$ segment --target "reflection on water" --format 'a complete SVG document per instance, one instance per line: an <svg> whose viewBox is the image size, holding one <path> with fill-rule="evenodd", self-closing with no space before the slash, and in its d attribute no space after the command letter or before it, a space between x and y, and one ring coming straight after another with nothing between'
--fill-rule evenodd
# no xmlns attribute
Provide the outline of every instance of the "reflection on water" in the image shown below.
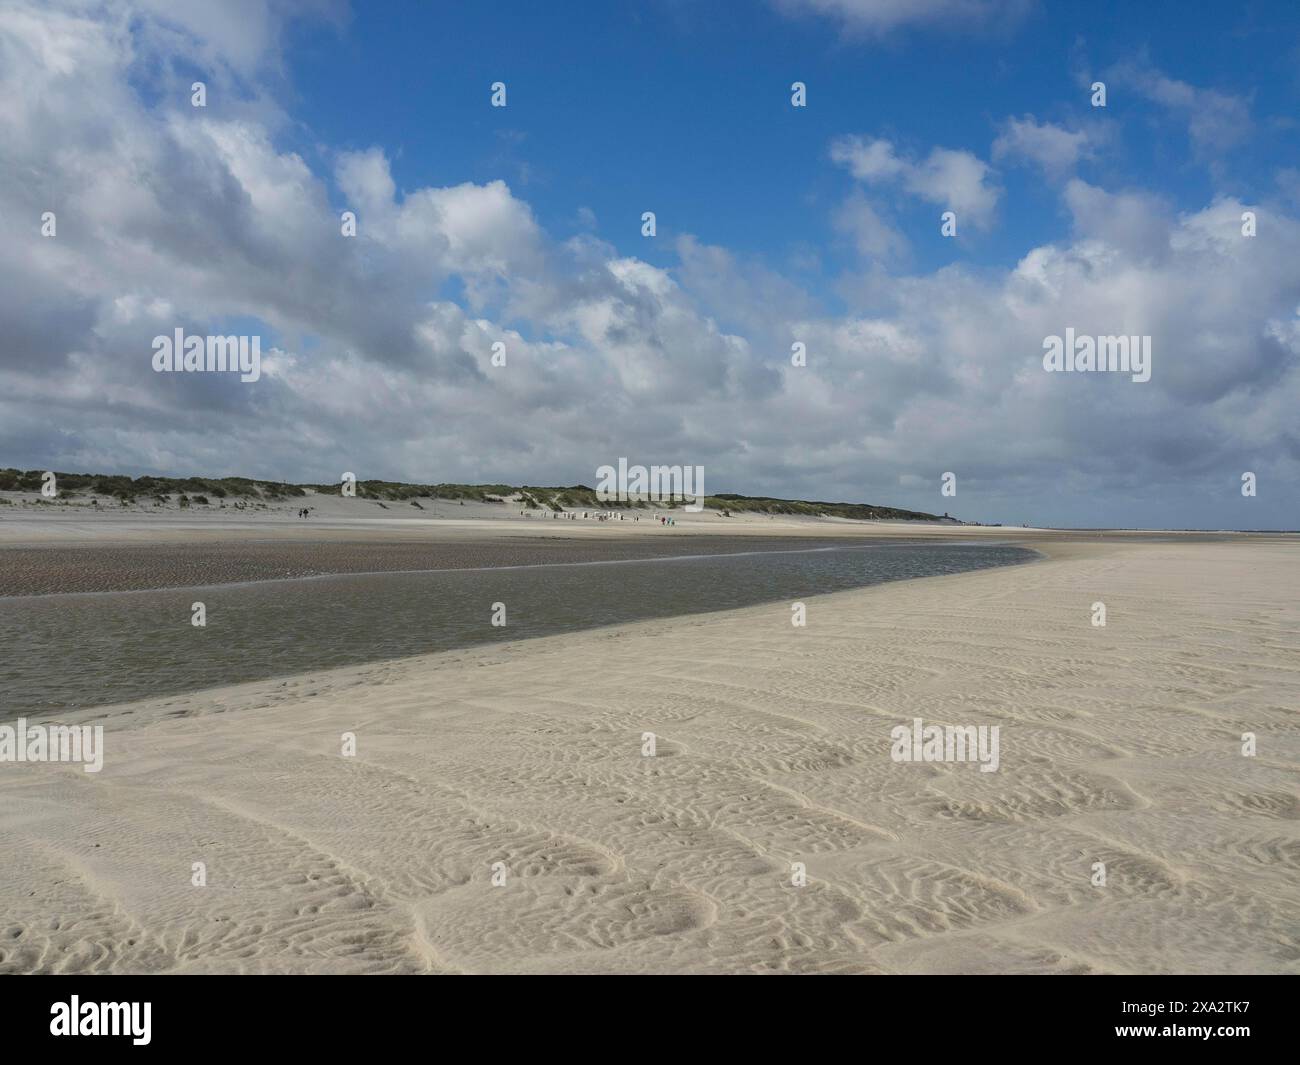
<svg viewBox="0 0 1300 1065"><path fill-rule="evenodd" d="M1035 553L1010 546L898 543L660 560L449 571L366 574L189 589L0 599L0 644L5 672L3 717L128 701L283 675L499 641L542 636L643 619L714 611L810 596L899 579L954 573L1028 561ZM207 627L191 626L191 604L205 603ZM491 626L493 603L506 604L508 626Z"/></svg>

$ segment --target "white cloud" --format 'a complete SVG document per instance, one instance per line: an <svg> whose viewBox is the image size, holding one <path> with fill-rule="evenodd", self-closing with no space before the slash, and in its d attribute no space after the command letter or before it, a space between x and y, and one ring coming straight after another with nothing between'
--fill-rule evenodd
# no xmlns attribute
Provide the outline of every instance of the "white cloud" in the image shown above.
<svg viewBox="0 0 1300 1065"><path fill-rule="evenodd" d="M837 229L851 238L858 251L863 255L877 260L892 261L906 254L909 246L905 237L894 227L884 220L876 210L860 192L855 192L842 204L833 217L833 223Z"/></svg>
<svg viewBox="0 0 1300 1065"><path fill-rule="evenodd" d="M866 182L886 181L906 175L911 169L911 165L899 159L891 142L883 139L866 140L856 136L845 136L832 142L830 153L832 160L848 167L855 179Z"/></svg>
<svg viewBox="0 0 1300 1065"><path fill-rule="evenodd" d="M839 23L847 33L871 36L882 36L906 27L923 27L966 29L982 26L1004 26L1016 23L1029 7L1028 0L773 0L777 8L791 15L815 15L827 17Z"/></svg>
<svg viewBox="0 0 1300 1065"><path fill-rule="evenodd" d="M1111 193L1076 178L1066 184L1063 195L1065 205L1071 213L1074 231L1079 238L1098 240L1139 261L1163 259L1169 251L1171 209L1158 197L1142 192Z"/></svg>
<svg viewBox="0 0 1300 1065"><path fill-rule="evenodd" d="M993 159L1024 159L1036 164L1050 177L1058 178L1073 170L1081 160L1093 156L1096 148L1096 135L1082 129L1070 130L1049 122L1039 123L1032 114L1020 118L1008 117L992 147Z"/></svg>
<svg viewBox="0 0 1300 1065"><path fill-rule="evenodd" d="M108 5L113 14L138 18L137 36L146 48L167 58L179 54L211 69L221 69L246 79L278 64L283 30L296 20L326 21L341 25L347 18L347 0L227 0L218 4L207 0L135 0L130 5L119 0Z"/></svg>
<svg viewBox="0 0 1300 1065"><path fill-rule="evenodd" d="M922 161L900 157L891 142L881 139L867 140L858 136L845 136L833 140L830 151L832 160L846 167L857 180L873 185L898 182L906 192L927 202L957 213L959 225L968 225L978 229L988 229L992 222L1000 191L993 183L989 166L969 152L935 147Z"/></svg>
<svg viewBox="0 0 1300 1065"><path fill-rule="evenodd" d="M1249 99L1245 97L1212 89L1202 88L1169 77L1145 60L1125 62L1112 67L1107 76L1163 107L1186 123L1191 140L1198 153L1205 158L1212 158L1226 154L1232 148L1249 138L1253 129Z"/></svg>

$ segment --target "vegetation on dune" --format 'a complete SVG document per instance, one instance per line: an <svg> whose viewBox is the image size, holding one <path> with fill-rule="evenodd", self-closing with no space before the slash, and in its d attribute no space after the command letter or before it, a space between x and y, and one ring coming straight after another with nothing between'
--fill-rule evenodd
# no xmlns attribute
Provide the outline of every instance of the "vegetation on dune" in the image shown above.
<svg viewBox="0 0 1300 1065"><path fill-rule="evenodd" d="M859 520L941 520L939 515L871 504L839 503L815 501L787 500L764 497L749 497L732 493L706 497L706 505L713 508L735 512L754 512L810 516L837 517Z"/></svg>
<svg viewBox="0 0 1300 1065"><path fill-rule="evenodd" d="M504 502L503 496L515 494L519 489L506 485L418 484L372 480L356 481L356 495L360 498L406 501L417 498L458 500L467 499L479 501L500 503ZM313 484L302 486L326 495L341 495L342 488L340 483L326 484Z"/></svg>
<svg viewBox="0 0 1300 1065"><path fill-rule="evenodd" d="M303 497L310 490L323 495L341 495L340 483L300 485L238 477L208 478L129 477L121 475L55 473L60 497L83 492L119 500L124 506L135 502L137 496L165 505L176 496L181 506L231 499L237 508ZM525 509L554 511L646 508L652 505L642 500L601 500L594 489L583 484L564 487L511 486L504 484L416 484L375 480L356 481L356 497L381 503L385 501L408 502L423 510L417 499L503 504L515 497ZM726 513L755 513L868 520L941 520L939 515L864 503L840 503L745 496L727 493L706 497L707 507ZM40 492L44 470L0 469L0 491ZM661 505L679 507L683 501L673 500Z"/></svg>
<svg viewBox="0 0 1300 1065"><path fill-rule="evenodd" d="M216 479L192 477L174 478L143 476L135 479L122 475L85 474L54 471L59 495L71 495L84 490L105 497L132 499L137 496L147 496L165 501L173 495L199 494L221 499L231 496L254 499L305 495L302 487L234 477ZM11 468L0 469L0 491L40 492L45 470L22 471Z"/></svg>

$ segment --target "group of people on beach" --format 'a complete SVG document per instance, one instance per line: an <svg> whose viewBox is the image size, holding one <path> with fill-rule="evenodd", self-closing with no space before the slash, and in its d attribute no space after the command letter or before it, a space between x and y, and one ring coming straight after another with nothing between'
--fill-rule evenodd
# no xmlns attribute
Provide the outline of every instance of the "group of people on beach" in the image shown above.
<svg viewBox="0 0 1300 1065"><path fill-rule="evenodd" d="M626 520L627 515L621 513L605 512L591 513L583 511L581 517L585 519L591 517L598 521L607 521L616 519L621 521ZM667 517L658 517L661 525L675 525L675 519ZM633 514L631 519L635 522L639 522L640 514ZM577 514L567 514L571 518L576 518Z"/></svg>
<svg viewBox="0 0 1300 1065"><path fill-rule="evenodd" d="M627 514L610 512L591 512L585 511L580 514L581 519L592 519L602 522L616 519L620 521L627 520ZM578 512L556 512L551 513L552 519L579 520ZM675 526L675 517L659 516L658 521L665 526ZM525 509L520 509L520 515L529 518L533 517L532 511ZM639 522L640 514L631 515L633 522ZM305 512L301 515L305 517Z"/></svg>

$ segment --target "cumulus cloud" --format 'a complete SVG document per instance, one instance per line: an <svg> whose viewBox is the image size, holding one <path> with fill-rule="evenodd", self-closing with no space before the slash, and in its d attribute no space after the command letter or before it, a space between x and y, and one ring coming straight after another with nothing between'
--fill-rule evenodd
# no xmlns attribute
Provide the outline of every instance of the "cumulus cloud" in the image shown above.
<svg viewBox="0 0 1300 1065"><path fill-rule="evenodd" d="M1019 118L1011 117L1004 122L992 149L993 159L1025 160L1038 166L1050 177L1057 178L1074 170L1080 161L1094 155L1097 147L1097 134L1081 129L1070 129L1048 122L1039 123L1032 114Z"/></svg>
<svg viewBox="0 0 1300 1065"><path fill-rule="evenodd" d="M1099 241L1124 253L1137 262L1165 259L1170 250L1170 222L1171 208L1157 196L1140 191L1112 193L1076 178L1069 181L1064 189L1063 200L1072 217L1074 231L1079 237Z"/></svg>
<svg viewBox="0 0 1300 1065"><path fill-rule="evenodd" d="M886 185L896 183L908 193L922 200L956 212L960 223L985 230L991 225L1000 193L987 164L969 152L936 147L924 159L916 160L900 156L892 143L883 139L867 139L854 135L838 137L831 144L830 155L832 160L847 168L854 178L869 185Z"/></svg>
<svg viewBox="0 0 1300 1065"><path fill-rule="evenodd" d="M1203 158L1219 157L1250 137L1253 129L1250 102L1247 97L1214 89L1204 88L1170 77L1144 59L1127 61L1116 65L1109 70L1107 76L1167 110L1186 124L1192 144Z"/></svg>
<svg viewBox="0 0 1300 1065"><path fill-rule="evenodd" d="M228 0L222 4L205 0L137 0L128 10L121 3L109 4L113 15L136 17L136 38L144 49L168 62L182 55L207 70L246 79L278 67L284 30L296 21L329 22L342 26L347 18L347 0ZM86 10L92 10L90 3L78 5Z"/></svg>
<svg viewBox="0 0 1300 1065"><path fill-rule="evenodd" d="M837 229L848 236L862 255L879 260L892 261L905 254L909 246L907 240L899 230L885 220L860 192L855 192L836 211L833 222Z"/></svg>

